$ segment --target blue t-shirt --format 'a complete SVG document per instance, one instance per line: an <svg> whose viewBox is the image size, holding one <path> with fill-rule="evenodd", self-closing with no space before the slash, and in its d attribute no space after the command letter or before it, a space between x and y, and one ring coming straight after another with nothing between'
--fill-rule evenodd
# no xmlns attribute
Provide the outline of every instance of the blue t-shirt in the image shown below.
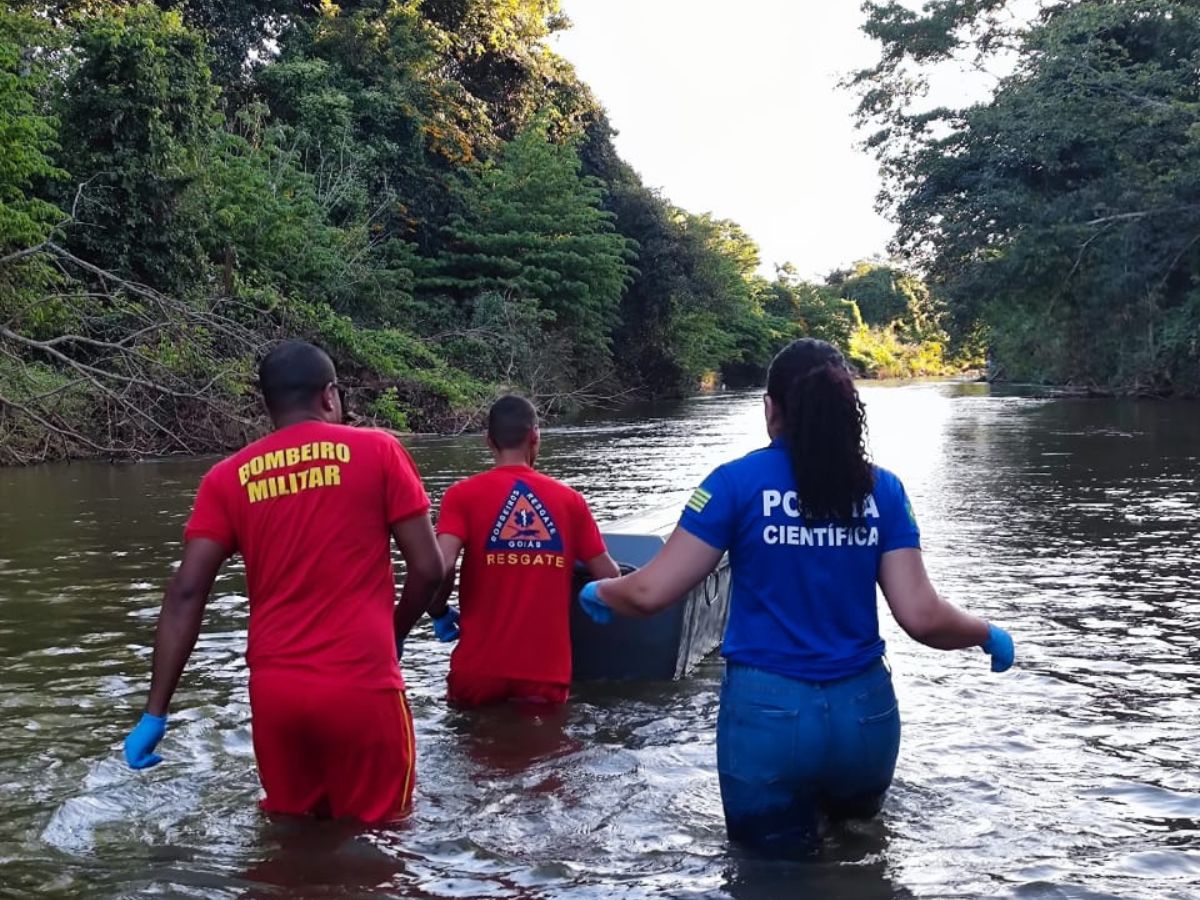
<svg viewBox="0 0 1200 900"><path fill-rule="evenodd" d="M919 530L901 481L890 471L875 466L875 486L849 523L808 523L801 514L789 458L781 439L769 446L719 467L709 475L689 500L680 520L681 528L713 547L729 551L732 574L731 609L721 654L731 661L806 680L825 681L857 674L883 655L886 646L879 633L876 586L881 556L891 550L920 547Z"/></svg>

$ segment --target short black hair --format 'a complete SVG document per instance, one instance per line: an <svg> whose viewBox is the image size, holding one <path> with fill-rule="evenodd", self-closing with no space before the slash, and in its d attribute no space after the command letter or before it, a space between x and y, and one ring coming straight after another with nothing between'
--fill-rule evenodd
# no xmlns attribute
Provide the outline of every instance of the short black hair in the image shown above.
<svg viewBox="0 0 1200 900"><path fill-rule="evenodd" d="M269 352L260 363L258 372L260 389L269 412L274 416L309 408L319 393L331 383L336 381L336 373L332 360L326 352L311 343L293 340L280 343Z"/></svg>
<svg viewBox="0 0 1200 900"><path fill-rule="evenodd" d="M496 401L492 406L488 414L487 433L489 438L498 449L505 450L517 448L523 444L538 426L538 415L535 407L527 398L517 395L507 395Z"/></svg>

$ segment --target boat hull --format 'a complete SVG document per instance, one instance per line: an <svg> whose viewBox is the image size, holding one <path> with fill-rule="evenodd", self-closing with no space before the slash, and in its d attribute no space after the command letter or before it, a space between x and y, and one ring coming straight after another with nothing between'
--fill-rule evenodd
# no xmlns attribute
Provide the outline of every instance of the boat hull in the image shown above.
<svg viewBox="0 0 1200 900"><path fill-rule="evenodd" d="M577 591L587 579L584 573L578 575L571 617L574 681L619 680L672 680L684 677L721 643L728 617L731 579L727 556L712 573L681 600L655 616L639 619L616 616L608 625L598 625L589 618L579 605ZM646 564L662 546L675 523L675 510L668 515L646 516L624 522L603 534L610 553L619 564L636 568Z"/></svg>

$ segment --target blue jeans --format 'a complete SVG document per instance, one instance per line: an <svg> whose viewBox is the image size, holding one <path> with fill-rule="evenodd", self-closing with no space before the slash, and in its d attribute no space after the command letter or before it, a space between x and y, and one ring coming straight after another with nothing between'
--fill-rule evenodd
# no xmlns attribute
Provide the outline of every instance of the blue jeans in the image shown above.
<svg viewBox="0 0 1200 900"><path fill-rule="evenodd" d="M729 662L723 681L717 735L718 767L727 828L730 840L773 853L809 850L818 838L821 819L869 818L877 813L894 774L900 739L900 716L888 666L882 659L858 674L831 682L808 682Z"/></svg>

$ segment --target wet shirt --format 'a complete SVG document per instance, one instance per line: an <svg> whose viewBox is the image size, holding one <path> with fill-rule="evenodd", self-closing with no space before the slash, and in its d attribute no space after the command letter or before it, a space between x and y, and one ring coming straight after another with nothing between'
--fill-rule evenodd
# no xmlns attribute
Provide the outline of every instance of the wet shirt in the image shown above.
<svg viewBox="0 0 1200 900"><path fill-rule="evenodd" d="M386 432L309 421L278 430L214 466L202 480L184 539L206 538L219 542L228 554L241 553L245 563L250 609L247 663L252 673L270 670L356 687L397 689L404 687L396 656L394 629L395 586L391 552L391 524L428 512L429 502L413 461L397 440Z"/></svg>
<svg viewBox="0 0 1200 900"><path fill-rule="evenodd" d="M451 671L474 675L568 684L572 676L569 619L574 564L603 554L607 550L583 495L527 466L501 466L454 484L443 497L437 525L438 533L456 536L465 545L459 585L461 635L451 659Z"/></svg>
<svg viewBox="0 0 1200 900"><path fill-rule="evenodd" d="M715 548L729 551L732 574L731 607L722 653L728 660L805 680L824 681L855 675L883 655L886 646L879 633L876 584L882 554L896 549L920 547L919 531L901 481L888 470L876 467L874 488L847 523L808 522L801 513L788 455L782 441L715 469L690 498L679 523L683 529Z"/></svg>

